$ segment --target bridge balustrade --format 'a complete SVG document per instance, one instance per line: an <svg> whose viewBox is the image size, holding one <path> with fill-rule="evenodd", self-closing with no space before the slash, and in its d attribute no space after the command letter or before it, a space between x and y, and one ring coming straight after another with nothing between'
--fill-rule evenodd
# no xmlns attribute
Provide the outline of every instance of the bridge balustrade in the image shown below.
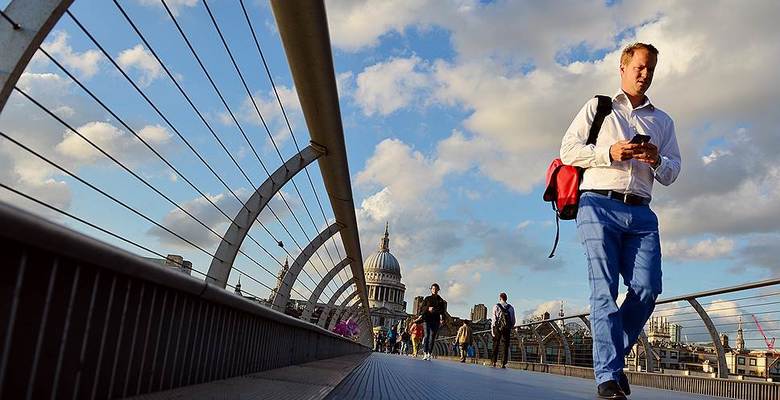
<svg viewBox="0 0 780 400"><path fill-rule="evenodd" d="M2 280L0 398L36 397L100 398L136 395L367 350L372 338L364 273L324 5L271 2L308 133L307 146L293 126L258 36L253 9L240 0L239 19L250 41L231 38L220 21L225 9L211 8L206 0L197 4L209 17L200 29L207 29L228 68L221 71L204 61L207 50L176 10L163 1L158 10L174 36L160 39L139 16L137 5L118 1L98 3L89 13L71 0L11 0L0 19L0 121L41 120L51 133L0 123L0 144L5 154L41 167L57 183L78 194L70 202L56 202L46 188L32 188L19 179L0 182L0 233L4 273ZM134 72L108 49L103 21L106 12L136 43L172 90L169 98L133 76ZM113 79L111 90L123 94L120 102L102 95L101 79L89 79L45 41L56 26L64 38L79 36L91 56L101 57L100 72ZM247 77L249 70L264 72L282 128L293 142L281 143L266 122ZM70 104L56 104L46 94L19 82L23 74L39 74L28 65L34 56L43 61L37 66L68 85ZM87 133L87 125L66 111L86 107L98 123L112 127L131 149L139 149L138 160L126 157L125 150ZM97 159L76 166L59 155L56 145L37 139L46 134L67 137ZM226 89L226 82L240 82L238 97L245 95L249 110L262 124L251 127ZM205 90L228 119L226 124L216 124L201 100L195 101ZM345 338L330 332L343 316L358 322L361 331ZM187 80L171 65L185 56L197 66ZM165 148L143 130L150 127L166 133ZM160 40L176 41L183 53L174 55ZM233 57L238 50L255 58L251 66ZM165 246L181 250L185 256L171 256ZM247 134L257 128L260 140ZM266 153L257 143L268 141ZM250 43L240 50L236 43Z"/></svg>

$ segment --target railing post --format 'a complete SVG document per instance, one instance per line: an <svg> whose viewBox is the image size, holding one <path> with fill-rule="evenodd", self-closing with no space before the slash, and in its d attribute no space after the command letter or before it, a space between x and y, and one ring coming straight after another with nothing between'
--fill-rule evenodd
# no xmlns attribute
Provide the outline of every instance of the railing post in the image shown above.
<svg viewBox="0 0 780 400"><path fill-rule="evenodd" d="M562 346L564 351L565 363L567 365L571 365L572 363L570 348L568 342L567 338L565 336L564 332L553 322L548 322L548 323L556 333Z"/></svg>
<svg viewBox="0 0 780 400"><path fill-rule="evenodd" d="M490 350L485 339L484 335L480 336L480 342L482 343L485 353L485 358L489 360L491 359L490 354Z"/></svg>
<svg viewBox="0 0 780 400"><path fill-rule="evenodd" d="M547 364L546 355L546 348L544 344L544 340L538 332L536 328L542 325L535 325L531 327L532 333L538 344L540 361L541 364Z"/></svg>
<svg viewBox="0 0 780 400"><path fill-rule="evenodd" d="M701 305L696 298L688 298L687 300L695 310L704 323L709 333L718 358L718 377L720 378L727 379L729 375L728 367L726 362L725 351L720 340L718 332L714 324L708 314Z"/></svg>
<svg viewBox="0 0 780 400"><path fill-rule="evenodd" d="M644 328L640 333L638 341L642 346L645 352L646 362L645 367L647 372L655 372L656 366L656 356L654 351L651 345L648 340L646 333L645 333ZM639 354L637 350L637 356L636 360L637 366L639 363Z"/></svg>
<svg viewBox="0 0 780 400"><path fill-rule="evenodd" d="M518 340L518 345L520 349L521 355L521 362L526 362L527 360L527 353L525 347L525 339L520 333L518 329L513 329L513 331Z"/></svg>

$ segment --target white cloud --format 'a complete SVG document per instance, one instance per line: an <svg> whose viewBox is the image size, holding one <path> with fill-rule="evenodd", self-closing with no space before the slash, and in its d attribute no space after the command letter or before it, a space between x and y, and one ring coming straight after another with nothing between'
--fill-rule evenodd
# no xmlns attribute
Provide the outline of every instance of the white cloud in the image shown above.
<svg viewBox="0 0 780 400"><path fill-rule="evenodd" d="M428 85L428 78L425 73L419 71L424 67L419 57L411 57L409 58L396 58L367 67L356 78L357 88L354 93L355 100L366 115L370 116L375 114L388 115L412 103L414 99L418 98L421 91Z"/></svg>
<svg viewBox="0 0 780 400"><path fill-rule="evenodd" d="M42 47L56 59L67 67L77 70L78 73L85 77L92 77L98 72L102 54L97 50L89 50L80 53L73 50L68 42L69 36L65 31L56 31L51 34L50 39L42 44Z"/></svg>
<svg viewBox="0 0 780 400"><path fill-rule="evenodd" d="M277 85L278 101L273 90L269 90L266 94L256 93L250 98L246 95L238 111L233 110L240 124L247 123L260 127L264 130L263 121L270 131L275 143L280 146L290 139L290 128L298 135L302 132L296 132L298 126L304 126L300 102L295 88L290 88L283 85ZM228 126L234 126L235 122L226 110L218 114L218 118L221 123ZM263 136L267 145L272 145L265 132ZM279 103L280 101L287 116L286 122ZM287 126L287 120L291 126Z"/></svg>
<svg viewBox="0 0 780 400"><path fill-rule="evenodd" d="M221 239L198 222L178 208L174 207L163 217L161 224L190 241L206 248L216 248ZM177 204L220 235L224 234L230 222L221 212L205 198L201 197L194 198ZM253 193L243 187L233 190L241 203L230 193L207 194L208 199L232 219ZM276 220L271 213L270 208L286 224L292 223L286 220L291 214L277 193L260 214L258 221L268 225L277 225ZM156 238L162 246L192 251L192 246L164 230L155 226L148 229L148 234ZM281 191L294 213L302 208L299 201L286 192ZM295 256L295 245L281 234L277 232L277 237L284 242L285 246ZM267 238L266 233L262 233L261 238Z"/></svg>
<svg viewBox="0 0 780 400"><path fill-rule="evenodd" d="M186 7L191 8L196 6L198 2L197 0L166 0L166 3L174 16L178 16L183 8ZM161 2L157 0L138 0L139 4L146 6L157 7L163 10L163 6Z"/></svg>
<svg viewBox="0 0 780 400"><path fill-rule="evenodd" d="M414 22L422 21L426 15L432 15L431 11L436 9L434 1L410 0L390 1L376 0L367 1L327 1L327 10L329 22L330 35L335 46L350 51L355 51L365 47L377 45L381 36L390 31L403 32L407 25Z"/></svg>
<svg viewBox="0 0 780 400"><path fill-rule="evenodd" d="M671 242L664 242L662 245L663 253L666 258L680 260L711 260L726 257L733 255L735 248L735 243L733 240L723 237L712 239L707 239L692 243L687 240L683 240Z"/></svg>
<svg viewBox="0 0 780 400"><path fill-rule="evenodd" d="M126 160L139 160L151 155L138 139L115 126L107 122L93 121L75 128L82 135L111 155ZM93 163L108 159L101 153L86 141L71 131L64 132L62 141L55 146L58 153L80 163ZM145 140L154 148L158 149L169 142L170 134L165 128L159 125L148 125L138 130L138 135Z"/></svg>
<svg viewBox="0 0 780 400"><path fill-rule="evenodd" d="M141 76L139 82L141 86L148 86L156 79L161 76L163 70L161 66L149 51L146 50L140 43L135 46L122 51L117 58L117 63L125 69L135 69L139 71Z"/></svg>
<svg viewBox="0 0 780 400"><path fill-rule="evenodd" d="M409 29L441 28L449 33L455 55L446 59L389 58L370 67L385 73L369 81L378 89L354 100L368 115L386 115L404 107L418 107L436 103L459 108L467 113L461 128L437 143L437 154L408 161L427 168L419 181L435 185L441 177L473 170L517 192L527 194L542 182L546 165L556 154L564 131L581 105L596 93L612 94L618 87L618 61L621 47L636 40L653 43L660 49L659 63L650 96L654 103L673 115L683 156L683 172L671 188L656 188L653 205L660 218L663 238L671 242L670 254L683 259L717 259L745 252L739 235L780 232L780 214L774 211L780 198L780 174L775 164L780 117L772 107L780 96L777 85L766 85L766 77L776 75L771 66L780 63L779 43L771 39L776 29L770 16L778 13L775 2L753 2L749 8L726 0L713 3L703 9L699 3L655 3L624 1L608 7L602 2L583 2L563 7L550 3L496 2L484 5L472 0L453 3L352 1L328 3L334 45L350 52L378 45L384 35L404 34ZM702 235L725 239L690 243ZM389 192L414 192L397 183ZM410 77L407 90L397 76ZM592 61L571 61L584 55ZM398 73L387 67L398 63ZM393 13L379 13L392 6Z"/></svg>
<svg viewBox="0 0 780 400"><path fill-rule="evenodd" d="M409 145L397 139L385 139L376 146L374 154L367 160L365 168L356 175L355 182L359 185L363 185L385 187L393 195L393 199L401 203L396 205L402 207L411 203L419 203L418 200L422 194L430 193L440 186L444 176L449 170L448 166L426 157L421 153L412 149Z"/></svg>

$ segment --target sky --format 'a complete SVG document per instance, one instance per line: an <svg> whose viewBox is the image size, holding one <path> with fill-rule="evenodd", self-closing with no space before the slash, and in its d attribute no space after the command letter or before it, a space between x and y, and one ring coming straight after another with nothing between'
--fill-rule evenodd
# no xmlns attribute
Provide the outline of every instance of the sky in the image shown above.
<svg viewBox="0 0 780 400"><path fill-rule="evenodd" d="M780 148L777 71L780 60L775 22L780 5L773 1L591 1L569 2L503 1L332 1L326 1L353 189L364 258L375 252L386 223L390 225L390 249L400 262L409 310L414 296L425 295L431 282L439 282L452 314L465 317L474 303L494 304L499 292L505 292L524 318L547 310L556 314L562 300L568 313L587 311L587 265L573 222L561 222L561 240L555 259L547 258L555 234L554 213L541 199L546 167L557 154L563 134L582 105L596 94L614 94L619 88L618 62L621 49L634 41L650 42L661 51L649 99L673 118L682 155L682 173L672 186L655 185L652 206L659 217L663 257L663 298L779 276L774 248L780 237L780 171L774 161ZM129 0L120 2L204 117L197 115L112 2L77 0L70 10L169 119L171 125L156 114L68 15L62 18L42 46L183 173L179 175L148 150L39 51L17 85L170 196L171 200L221 234L228 225L209 200L232 215L266 175L258 159L271 171L281 164L274 143L285 160L297 152L291 131L301 146L309 138L271 11L266 2L244 1L291 125L288 130L240 7L234 1L214 0L208 2L245 78L255 105L245 91L201 0L177 0L167 2L234 115L224 106L161 4L152 0ZM219 239L81 140L16 92L0 117L0 130L43 153L202 247L201 252L5 141L0 141L0 181L162 252L184 254L204 273ZM322 217L307 178L300 176L282 190L290 208L277 196L271 203L277 217L265 211L251 233L268 252L249 240L237 264L252 278L241 278L245 287L263 298L285 256L293 258L299 252L291 237L302 246L333 218L316 164L308 168L327 217ZM138 253L144 252L3 191L0 198ZM176 134L174 125L231 189L225 187ZM326 265L344 253L340 243L331 242L328 253L317 252ZM317 281L303 279L296 289L306 295ZM314 277L324 268L318 259L304 270ZM208 196L209 201L187 185L181 175L190 178ZM209 125L224 142L224 151L209 130ZM284 250L276 245L274 237L286 242ZM259 120L255 103L269 129Z"/></svg>

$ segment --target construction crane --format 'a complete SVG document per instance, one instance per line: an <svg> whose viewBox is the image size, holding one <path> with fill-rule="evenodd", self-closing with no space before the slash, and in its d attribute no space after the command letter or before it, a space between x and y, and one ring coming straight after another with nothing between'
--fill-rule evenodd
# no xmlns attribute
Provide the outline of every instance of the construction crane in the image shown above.
<svg viewBox="0 0 780 400"><path fill-rule="evenodd" d="M773 336L770 340L766 335L761 325L756 316L751 314L754 321L766 344L768 351L772 353L776 354L774 347L775 339ZM780 360L780 356L775 355L773 360L769 364L767 367L767 372L773 368L776 363Z"/></svg>
<svg viewBox="0 0 780 400"><path fill-rule="evenodd" d="M774 347L775 339L774 337L770 340L766 335L760 323L755 315L751 315L754 321L766 344L768 350L772 352L775 352Z"/></svg>

